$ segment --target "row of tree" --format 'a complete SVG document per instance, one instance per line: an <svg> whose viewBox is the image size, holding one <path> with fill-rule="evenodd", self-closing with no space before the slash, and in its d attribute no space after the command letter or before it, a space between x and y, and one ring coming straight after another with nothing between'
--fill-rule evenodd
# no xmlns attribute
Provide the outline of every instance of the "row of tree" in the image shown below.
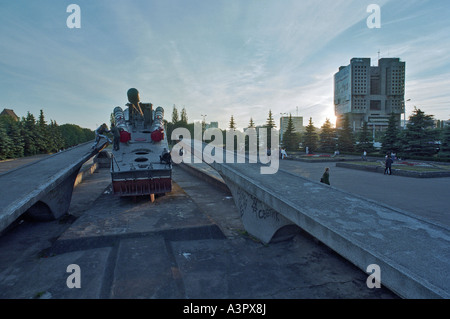
<svg viewBox="0 0 450 319"><path fill-rule="evenodd" d="M388 127L381 139L381 149L377 151L374 146L373 142L373 138L367 123L364 123L362 128L359 133L355 134L352 129L350 123L349 118L345 116L341 128L337 129L333 128L328 118L322 127L319 134L314 126L311 117L303 135L295 132L291 117L289 119L287 129L283 137L283 145L289 150L297 150L300 142L311 151L333 152L338 149L341 152L361 152L365 151L368 153L380 152L382 154L389 152L395 153L403 157L430 157L437 154L441 157L450 157L450 126L436 128L432 114L428 115L419 109L415 109L413 113L410 117L406 129L401 129L394 114L390 116Z"/></svg>
<svg viewBox="0 0 450 319"><path fill-rule="evenodd" d="M328 118L318 131L311 119L303 132L295 132L292 116L289 116L287 128L283 135L282 147L284 147L289 151L298 151L301 144L304 150L308 147L309 152L319 152L332 153L336 151L350 153L356 152L379 153L384 154L388 152L393 152L403 157L429 157L437 154L441 157L450 157L450 127L435 126L433 116L426 114L419 109L415 109L405 129L401 129L394 113L390 117L387 130L383 132L380 140L382 145L381 149L375 149L372 133L366 122L358 133L353 132L349 118L345 116L341 128L335 129ZM182 110L180 119L175 104L172 115L172 122L167 123L169 136L173 129L180 127L185 127L193 134L194 125L188 123L186 109ZM272 112L269 110L268 118L262 127L270 129L276 127ZM228 130L236 130L236 122L232 114L228 126ZM256 128L255 123L251 117L248 128ZM270 148L270 133L268 139Z"/></svg>
<svg viewBox="0 0 450 319"><path fill-rule="evenodd" d="M33 155L54 153L66 148L95 139L95 134L91 129L82 128L77 125L71 124L66 124L59 126L55 121L51 120L49 124L46 122L43 110L41 110L37 121L34 115L28 112L26 116L17 120L10 116L5 114L0 116L0 160L11 158L16 158Z"/></svg>

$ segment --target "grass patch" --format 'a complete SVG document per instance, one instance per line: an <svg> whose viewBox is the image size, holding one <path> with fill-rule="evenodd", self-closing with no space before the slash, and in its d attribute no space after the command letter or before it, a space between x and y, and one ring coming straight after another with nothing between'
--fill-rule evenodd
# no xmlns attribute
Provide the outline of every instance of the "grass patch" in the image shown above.
<svg viewBox="0 0 450 319"><path fill-rule="evenodd" d="M392 166L392 169L402 170L406 171L423 172L434 172L449 171L450 167L445 165L436 165L435 167L413 166L395 164L395 162ZM349 164L354 164L358 165L374 167L375 166L379 166L384 168L384 164L380 162L360 161L354 161L350 162L346 162Z"/></svg>
<svg viewBox="0 0 450 319"><path fill-rule="evenodd" d="M392 168L406 171L425 172L440 172L445 170L443 169L432 167L426 167L412 166L408 166L400 165L402 166L394 165L393 164Z"/></svg>
<svg viewBox="0 0 450 319"><path fill-rule="evenodd" d="M363 161L353 161L349 162L346 163L350 164L354 164L366 166L384 166L379 162Z"/></svg>

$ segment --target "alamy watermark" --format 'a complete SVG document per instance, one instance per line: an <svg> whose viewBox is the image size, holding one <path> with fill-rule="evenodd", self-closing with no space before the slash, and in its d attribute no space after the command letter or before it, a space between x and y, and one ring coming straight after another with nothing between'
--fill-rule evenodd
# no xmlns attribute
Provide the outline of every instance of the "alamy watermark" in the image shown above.
<svg viewBox="0 0 450 319"><path fill-rule="evenodd" d="M371 4L367 7L366 11L372 14L367 18L366 23L368 28L370 29L377 28L381 28L381 9L379 5L375 4Z"/></svg>
<svg viewBox="0 0 450 319"><path fill-rule="evenodd" d="M67 287L71 289L74 288L81 288L81 270L79 265L75 264L70 264L69 266L68 264L66 271L67 273L71 273L68 277L66 281L66 283Z"/></svg>
<svg viewBox="0 0 450 319"><path fill-rule="evenodd" d="M277 173L279 166L279 135L278 130L265 128L254 129L250 128L243 132L232 130L226 131L225 136L226 141L223 140L223 131L217 128L209 128L203 132L201 123L196 123L194 126L194 138L192 139L191 134L187 128L176 128L171 135L171 139L179 141L172 149L171 155L173 163L200 163L204 161L209 164L216 163L259 163L264 164L260 169L260 174L273 174ZM206 141L210 142L205 145Z"/></svg>
<svg viewBox="0 0 450 319"><path fill-rule="evenodd" d="M71 4L67 7L66 12L68 13L72 13L67 17L66 22L67 27L71 29L76 28L81 28L81 10L79 5L75 4Z"/></svg>
<svg viewBox="0 0 450 319"><path fill-rule="evenodd" d="M379 265L375 264L370 264L366 269L366 273L371 273L368 277L366 281L366 283L367 287L371 289L376 288L381 288L381 270Z"/></svg>

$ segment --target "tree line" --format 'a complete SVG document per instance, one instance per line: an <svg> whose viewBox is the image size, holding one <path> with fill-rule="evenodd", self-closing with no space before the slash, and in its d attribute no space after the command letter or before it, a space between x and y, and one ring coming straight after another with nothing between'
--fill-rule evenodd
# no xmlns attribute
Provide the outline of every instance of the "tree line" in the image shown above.
<svg viewBox="0 0 450 319"><path fill-rule="evenodd" d="M450 127L441 125L435 126L433 116L426 114L419 109L415 108L405 129L400 128L394 113L390 116L387 129L383 132L376 132L382 135L378 138L381 143L381 149L375 148L371 129L366 122L358 133L353 132L348 116L344 117L341 127L335 129L328 118L319 130L315 127L311 117L303 132L296 132L291 115L289 116L286 130L283 135L281 146L290 151L300 151L300 144L303 150L308 148L309 153L319 152L330 153L337 151L344 153L361 153L365 151L369 154L380 155L392 152L404 158L450 158ZM172 115L172 122L166 122L169 140L172 130L178 127L184 127L188 129L193 137L194 123L188 123L186 109L182 108L181 117L174 104ZM262 128L277 128L272 112L269 110L268 118ZM236 130L236 121L232 114L228 126L228 130ZM247 128L256 128L255 123L251 117ZM270 148L270 134L267 139Z"/></svg>
<svg viewBox="0 0 450 319"><path fill-rule="evenodd" d="M330 152L337 151L347 153L364 152L378 154L394 153L403 158L423 158L423 159L435 157L444 158L450 158L450 127L436 126L432 115L425 114L422 110L415 108L405 129L401 129L398 124L395 115L391 114L386 131L384 131L381 137L381 149L376 150L373 143L373 137L367 123L364 123L362 128L359 132L355 134L352 129L348 116L344 117L342 125L339 129L333 128L328 118L321 128L320 133L318 133L312 122L312 118L310 118L308 126L305 127L305 132L300 135L294 131L291 116L289 120L286 132L284 133L283 144L288 150L298 150L298 143L301 143L311 151Z"/></svg>
<svg viewBox="0 0 450 319"><path fill-rule="evenodd" d="M86 128L82 128L74 124L57 125L56 121L50 120L50 124L46 121L43 110L41 110L37 121L33 113L27 112L27 116L17 119L5 114L0 116L0 160L30 156L40 154L49 154L95 139L95 132Z"/></svg>

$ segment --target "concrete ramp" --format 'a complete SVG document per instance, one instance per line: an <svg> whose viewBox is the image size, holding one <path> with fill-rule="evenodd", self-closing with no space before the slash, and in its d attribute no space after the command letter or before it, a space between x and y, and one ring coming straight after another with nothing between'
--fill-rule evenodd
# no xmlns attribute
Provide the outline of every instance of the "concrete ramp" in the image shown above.
<svg viewBox="0 0 450 319"><path fill-rule="evenodd" d="M344 192L333 187L309 180L282 170L274 174L262 175L259 164L214 163L209 164L220 173L229 188L240 211L243 223L247 231L264 242L269 242L276 233L284 228L296 225L312 235L365 272L369 265L375 264L379 266L381 271L381 283L403 298L450 298L450 230L446 227L421 220L405 212ZM184 149L189 150L187 142Z"/></svg>
<svg viewBox="0 0 450 319"><path fill-rule="evenodd" d="M10 171L0 174L0 232L2 232L24 213L27 212L34 218L42 220L50 220L59 218L67 212L69 207L75 180L82 165L109 144L101 142L96 149L91 149L92 141L52 155Z"/></svg>

